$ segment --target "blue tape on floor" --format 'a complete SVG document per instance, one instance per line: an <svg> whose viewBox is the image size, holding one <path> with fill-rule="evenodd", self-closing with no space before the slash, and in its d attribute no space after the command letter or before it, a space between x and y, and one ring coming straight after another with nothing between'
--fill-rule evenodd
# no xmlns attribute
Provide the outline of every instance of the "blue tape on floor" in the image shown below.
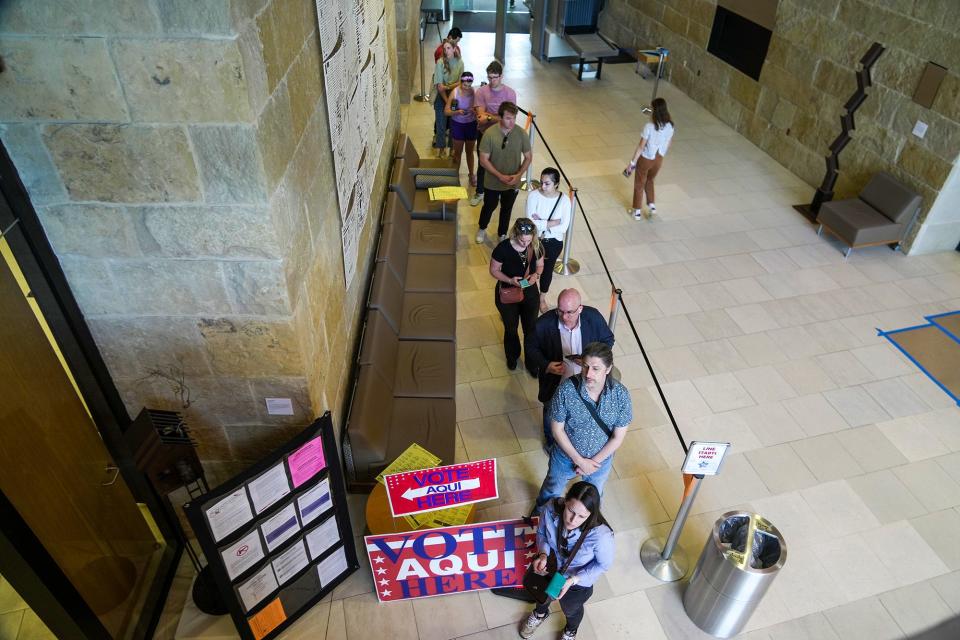
<svg viewBox="0 0 960 640"><path fill-rule="evenodd" d="M878 329L878 335L883 336L922 372L952 399L956 404L960 405L960 399L955 395L922 365L904 348L892 338L889 336L899 333L931 326L932 325L928 324L885 332Z"/></svg>
<svg viewBox="0 0 960 640"><path fill-rule="evenodd" d="M938 319L950 316L960 315L960 311L953 311L944 313L931 315L924 317L933 325L934 325L950 338L954 341L960 344L960 336L958 336L937 321Z"/></svg>

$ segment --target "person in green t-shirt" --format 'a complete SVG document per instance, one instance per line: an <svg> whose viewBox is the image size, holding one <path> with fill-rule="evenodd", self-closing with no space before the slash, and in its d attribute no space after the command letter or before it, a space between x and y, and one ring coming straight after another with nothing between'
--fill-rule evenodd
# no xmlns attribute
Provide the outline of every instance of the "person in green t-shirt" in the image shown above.
<svg viewBox="0 0 960 640"><path fill-rule="evenodd" d="M488 128L483 135L479 149L480 164L485 169L484 180L484 200L479 219L479 229L476 235L476 243L484 243L486 231L494 210L499 204L500 209L497 233L501 241L506 238L513 207L522 178L533 158L529 137L526 131L516 125L517 106L511 102L503 102L498 109L499 125Z"/></svg>

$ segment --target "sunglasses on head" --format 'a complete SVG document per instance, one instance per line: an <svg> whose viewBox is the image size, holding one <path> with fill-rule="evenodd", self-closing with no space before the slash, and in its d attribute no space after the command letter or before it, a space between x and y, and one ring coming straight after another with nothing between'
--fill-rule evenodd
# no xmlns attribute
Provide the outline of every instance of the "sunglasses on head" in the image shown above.
<svg viewBox="0 0 960 640"><path fill-rule="evenodd" d="M527 223L518 223L516 229L521 234L525 234L532 233L535 228L533 224Z"/></svg>

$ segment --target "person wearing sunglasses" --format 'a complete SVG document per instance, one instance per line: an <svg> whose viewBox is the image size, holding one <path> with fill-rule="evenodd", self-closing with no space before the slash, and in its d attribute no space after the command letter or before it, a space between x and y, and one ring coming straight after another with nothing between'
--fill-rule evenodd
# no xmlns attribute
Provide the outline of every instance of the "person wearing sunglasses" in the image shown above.
<svg viewBox="0 0 960 640"><path fill-rule="evenodd" d="M484 180L484 199L479 218L478 229L475 240L479 244L484 242L488 225L495 209L499 204L500 210L497 231L500 240L505 239L522 177L533 159L533 155L529 137L526 131L516 125L517 106L510 102L503 102L499 108L500 125L490 127L483 135L480 144L480 165L485 169Z"/></svg>
<svg viewBox="0 0 960 640"><path fill-rule="evenodd" d="M543 266L543 252L533 222L526 218L519 218L514 224L509 235L493 249L489 266L489 273L497 282L495 289L495 304L500 314L504 330L503 343L507 368L515 371L521 351L521 343L517 331L519 321L525 337L530 334L536 321L539 295L537 284L542 274Z"/></svg>
<svg viewBox="0 0 960 640"><path fill-rule="evenodd" d="M453 149L451 157L455 166L459 169L464 148L466 146L468 168L470 184L475 187L477 183L474 165L475 161L474 154L475 142L478 136L477 117L474 107L475 97L475 91L473 87L474 78L472 72L466 71L460 76L460 85L449 92L444 112L450 119L450 130L453 141Z"/></svg>
<svg viewBox="0 0 960 640"><path fill-rule="evenodd" d="M503 67L499 61L493 60L486 69L488 83L476 89L476 107L478 118L479 139L487 129L499 122L499 106L506 101L517 105L517 93L503 82ZM481 164L478 168L476 190L469 202L471 206L477 206L483 199L485 170Z"/></svg>
<svg viewBox="0 0 960 640"><path fill-rule="evenodd" d="M543 403L543 424L545 448L550 449L554 442L549 414L550 402L561 382L581 373L581 355L584 345L597 342L613 347L615 339L604 317L596 308L582 305L580 292L572 287L560 291L557 308L541 315L534 326L534 330L525 336L524 350L527 366L536 371L539 383L538 400Z"/></svg>
<svg viewBox="0 0 960 640"><path fill-rule="evenodd" d="M547 295L551 282L556 261L563 249L564 238L570 222L572 209L572 200L564 195L558 188L560 174L558 170L548 166L540 175L540 188L529 192L526 201L526 215L536 223L541 242L544 246L544 273L540 283L540 313L545 313L548 309Z"/></svg>

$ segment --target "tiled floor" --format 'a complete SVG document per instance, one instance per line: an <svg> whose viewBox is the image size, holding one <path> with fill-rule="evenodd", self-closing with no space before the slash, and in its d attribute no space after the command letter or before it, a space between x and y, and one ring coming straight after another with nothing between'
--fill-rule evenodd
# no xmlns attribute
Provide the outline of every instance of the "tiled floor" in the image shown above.
<svg viewBox="0 0 960 640"><path fill-rule="evenodd" d="M13 588L7 580L0 576L0 640L55 640L55 637L27 604Z"/></svg>
<svg viewBox="0 0 960 640"><path fill-rule="evenodd" d="M810 198L812 189L666 82L660 85L677 125L676 138L657 183L658 218L636 223L624 213L632 185L620 175L645 120L637 108L648 100L652 86L634 74L631 65L607 65L602 80L578 83L567 65L533 61L526 36L509 36L505 81L518 91L520 105L531 110L584 204L594 233L686 439L729 440L734 446L721 475L705 480L680 543L694 559L718 513L742 506L766 515L786 535L788 562L747 627L745 638L896 638L915 633L960 612L960 409L875 332L921 322L923 315L960 308L960 253L907 258L884 247L857 251L848 259L789 206ZM648 536L665 534L679 503L682 452L623 314L617 327L616 364L632 394L636 419L620 452L604 500L604 511L616 530L617 561L595 588L580 638L706 638L687 618L680 602L683 584L664 585L649 577L639 562L639 546ZM461 207L458 264L458 459L499 458L501 500L483 507L482 518L512 518L528 511L547 464L540 443L535 380L505 368L487 263L492 246L472 243L478 208ZM470 639L514 638L526 606L482 592L379 606L365 568L288 632L284 637ZM608 311L610 288L583 219L577 219L572 254L583 267L576 277L556 277L551 293L577 286L589 303ZM401 110L406 128L422 153L428 152L432 107L414 102ZM492 37L468 33L462 43L467 69L481 77L492 52ZM355 533L363 532L361 496L352 499ZM535 145L535 170L551 164L539 139ZM556 633L560 615L548 623Z"/></svg>

